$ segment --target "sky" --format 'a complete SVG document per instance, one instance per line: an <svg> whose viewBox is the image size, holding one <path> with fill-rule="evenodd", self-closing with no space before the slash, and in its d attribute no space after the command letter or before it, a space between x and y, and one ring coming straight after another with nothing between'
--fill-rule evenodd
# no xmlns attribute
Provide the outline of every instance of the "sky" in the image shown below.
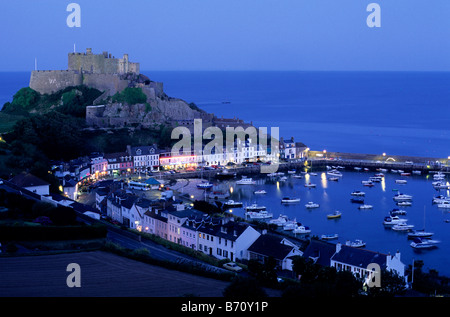
<svg viewBox="0 0 450 317"><path fill-rule="evenodd" d="M29 71L34 69L36 59L39 70L67 69L67 54L74 51L82 52L91 47L94 53L107 51L117 58L128 52L131 61L140 63L141 70L264 70L337 71L450 71L450 0L166 0L132 0L126 1L104 0L1 0L0 5L0 71ZM67 5L73 2L79 4L81 9L81 26L70 28L65 21L70 13L66 11ZM379 4L381 26L372 28L367 26L367 6L373 2Z"/></svg>

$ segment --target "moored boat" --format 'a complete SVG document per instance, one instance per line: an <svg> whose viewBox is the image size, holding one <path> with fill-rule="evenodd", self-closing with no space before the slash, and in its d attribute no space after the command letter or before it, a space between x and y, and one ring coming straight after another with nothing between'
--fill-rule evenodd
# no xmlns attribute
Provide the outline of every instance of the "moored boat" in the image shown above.
<svg viewBox="0 0 450 317"><path fill-rule="evenodd" d="M230 208L238 208L243 206L243 203L241 202L236 202L233 200L229 200L223 204L225 206L223 207Z"/></svg>
<svg viewBox="0 0 450 317"><path fill-rule="evenodd" d="M284 197L283 199L282 197L281 203L295 203L300 202L300 198L294 198L288 197Z"/></svg>
<svg viewBox="0 0 450 317"><path fill-rule="evenodd" d="M270 224L274 224L278 226L282 226L287 223L289 219L288 218L286 215L279 215L279 217L275 219L271 219L269 222Z"/></svg>
<svg viewBox="0 0 450 317"><path fill-rule="evenodd" d="M264 206L260 206L255 203L251 205L244 208L248 211L262 211L266 210L266 207Z"/></svg>
<svg viewBox="0 0 450 317"><path fill-rule="evenodd" d="M359 191L354 191L350 194L353 196L365 196L365 192Z"/></svg>
<svg viewBox="0 0 450 317"><path fill-rule="evenodd" d="M437 245L441 242L437 240L415 238L413 242L411 242L410 246L416 249L428 249L437 247Z"/></svg>
<svg viewBox="0 0 450 317"><path fill-rule="evenodd" d="M359 248L365 247L366 243L359 239L356 239L356 240L352 242L347 240L345 245L350 247Z"/></svg>
<svg viewBox="0 0 450 317"><path fill-rule="evenodd" d="M258 190L253 193L255 194L266 194L267 192L265 190L261 189L262 190Z"/></svg>
<svg viewBox="0 0 450 317"><path fill-rule="evenodd" d="M322 236L321 234L321 239L326 240L338 239L338 234L323 234Z"/></svg>
<svg viewBox="0 0 450 317"><path fill-rule="evenodd" d="M422 229L423 230L413 230L413 231L408 233L408 238L412 239L415 238L429 238L435 233L431 232L428 232Z"/></svg>
<svg viewBox="0 0 450 317"><path fill-rule="evenodd" d="M308 227L300 224L298 225L291 231L295 234L304 234L311 233L311 229Z"/></svg>
<svg viewBox="0 0 450 317"><path fill-rule="evenodd" d="M245 214L246 216L251 218L252 219L266 219L274 217L272 213L268 213L266 210L262 210L260 211L249 211L245 212Z"/></svg>
<svg viewBox="0 0 450 317"><path fill-rule="evenodd" d="M303 185L308 188L315 188L316 186L316 184L310 183Z"/></svg>
<svg viewBox="0 0 450 317"><path fill-rule="evenodd" d="M328 214L327 217L327 219L333 219L340 218L342 214L340 211L336 211L331 214Z"/></svg>
<svg viewBox="0 0 450 317"><path fill-rule="evenodd" d="M252 185L257 183L251 179L253 178L249 178L245 176L243 176L242 179L237 181L236 184L239 185Z"/></svg>
<svg viewBox="0 0 450 317"><path fill-rule="evenodd" d="M358 209L371 209L374 207L372 205L364 204L360 206L359 205Z"/></svg>
<svg viewBox="0 0 450 317"><path fill-rule="evenodd" d="M321 206L317 203L311 202L307 202L309 203L305 204L305 207L310 209L314 208L318 208Z"/></svg>
<svg viewBox="0 0 450 317"><path fill-rule="evenodd" d="M383 224L386 225L395 225L395 224L407 222L407 219L398 217L399 216L388 216L384 218Z"/></svg>
<svg viewBox="0 0 450 317"><path fill-rule="evenodd" d="M213 187L213 184L209 182L202 182L198 184L197 183L197 188L200 189L209 189Z"/></svg>
<svg viewBox="0 0 450 317"><path fill-rule="evenodd" d="M404 223L400 223L393 226L392 225L392 230L397 231L408 231L414 228L414 225L407 224L405 221Z"/></svg>

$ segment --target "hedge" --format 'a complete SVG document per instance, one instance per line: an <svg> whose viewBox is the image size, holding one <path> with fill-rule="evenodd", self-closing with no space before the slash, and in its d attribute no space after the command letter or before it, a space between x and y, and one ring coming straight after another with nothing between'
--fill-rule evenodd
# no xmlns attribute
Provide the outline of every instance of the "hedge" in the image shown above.
<svg viewBox="0 0 450 317"><path fill-rule="evenodd" d="M26 241L39 240L37 241L46 240L66 240L89 239L105 238L107 233L106 227L102 225L82 226L31 226L13 225L15 226L2 225L0 228L0 241Z"/></svg>

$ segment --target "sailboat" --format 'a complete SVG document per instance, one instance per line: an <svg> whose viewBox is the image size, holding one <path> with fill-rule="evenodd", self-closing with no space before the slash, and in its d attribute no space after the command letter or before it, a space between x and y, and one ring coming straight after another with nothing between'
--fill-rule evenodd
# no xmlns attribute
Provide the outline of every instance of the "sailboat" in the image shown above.
<svg viewBox="0 0 450 317"><path fill-rule="evenodd" d="M408 233L408 239L413 239L417 238L424 239L431 238L431 236L435 233L425 231L425 229L424 229L420 230L415 230L411 232ZM425 214L426 208L424 205L424 228L425 228Z"/></svg>

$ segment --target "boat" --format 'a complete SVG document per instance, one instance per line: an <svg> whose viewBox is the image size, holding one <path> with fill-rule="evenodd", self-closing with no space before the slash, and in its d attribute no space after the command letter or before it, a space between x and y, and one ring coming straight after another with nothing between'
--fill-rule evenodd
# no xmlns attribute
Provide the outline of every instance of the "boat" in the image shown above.
<svg viewBox="0 0 450 317"><path fill-rule="evenodd" d="M239 185L253 185L257 183L251 179L253 178L249 178L245 176L243 176L242 179L237 181L236 184Z"/></svg>
<svg viewBox="0 0 450 317"><path fill-rule="evenodd" d="M407 219L398 217L399 216L388 216L384 218L383 224L386 225L395 225L400 223L404 223L407 222Z"/></svg>
<svg viewBox="0 0 450 317"><path fill-rule="evenodd" d="M363 186L369 187L373 187L374 185L372 181L362 181Z"/></svg>
<svg viewBox="0 0 450 317"><path fill-rule="evenodd" d="M262 190L258 190L253 193L255 194L266 194L267 192L265 190L261 189Z"/></svg>
<svg viewBox="0 0 450 317"><path fill-rule="evenodd" d="M216 174L216 178L222 180L235 178L236 177L236 173L230 173L228 170L224 169L224 170Z"/></svg>
<svg viewBox="0 0 450 317"><path fill-rule="evenodd" d="M229 208L238 208L243 206L243 203L241 202L236 202L233 200L228 200L228 201L223 203L224 207Z"/></svg>
<svg viewBox="0 0 450 317"><path fill-rule="evenodd" d="M338 234L323 234L322 236L321 234L321 239L325 240L329 240L338 239Z"/></svg>
<svg viewBox="0 0 450 317"><path fill-rule="evenodd" d="M311 229L309 227L299 224L301 225L298 225L291 231L295 234L304 234L311 233Z"/></svg>
<svg viewBox="0 0 450 317"><path fill-rule="evenodd" d="M297 221L296 220L296 219L292 220L289 220L285 223L283 225L283 230L287 231L291 231L295 229L298 225Z"/></svg>
<svg viewBox="0 0 450 317"><path fill-rule="evenodd" d="M302 177L303 179L303 176L298 174L293 175L292 177L301 179Z"/></svg>
<svg viewBox="0 0 450 317"><path fill-rule="evenodd" d="M230 195L229 194L222 191L214 191L210 193L208 197L211 199L216 199L214 200L221 199L228 199Z"/></svg>
<svg viewBox="0 0 450 317"><path fill-rule="evenodd" d="M374 175L376 176L374 177L379 177L383 178L386 176L382 173L378 173Z"/></svg>
<svg viewBox="0 0 450 317"><path fill-rule="evenodd" d="M305 207L308 208L313 209L311 208L316 208L320 207L320 205L316 203L311 202L307 202L309 203L305 204Z"/></svg>
<svg viewBox="0 0 450 317"><path fill-rule="evenodd" d="M286 173L291 174L296 174L296 170L290 170Z"/></svg>
<svg viewBox="0 0 450 317"><path fill-rule="evenodd" d="M362 204L364 203L364 198L356 197L358 198L354 197L349 200L353 203L357 203Z"/></svg>
<svg viewBox="0 0 450 317"><path fill-rule="evenodd" d="M398 173L398 170L392 169L391 168L391 172L394 173Z"/></svg>
<svg viewBox="0 0 450 317"><path fill-rule="evenodd" d="M396 194L393 198L394 201L408 201L412 200L413 197L410 195L408 195L400 193L398 194Z"/></svg>
<svg viewBox="0 0 450 317"><path fill-rule="evenodd" d="M426 231L422 229L423 230L413 230L413 231L408 233L408 238L412 239L415 238L429 238L435 233L430 232L426 232Z"/></svg>
<svg viewBox="0 0 450 317"><path fill-rule="evenodd" d="M300 202L300 198L296 198L284 197L283 199L282 197L281 203L295 203Z"/></svg>
<svg viewBox="0 0 450 317"><path fill-rule="evenodd" d="M304 185L304 186L308 188L315 188L316 186L316 184L309 183Z"/></svg>
<svg viewBox="0 0 450 317"><path fill-rule="evenodd" d="M444 201L440 203L436 206L439 208L449 209L450 207L450 202L448 201Z"/></svg>
<svg viewBox="0 0 450 317"><path fill-rule="evenodd" d="M369 178L369 181L372 182L380 182L382 181L382 177L377 176L373 176Z"/></svg>
<svg viewBox="0 0 450 317"><path fill-rule="evenodd" d="M391 216L405 215L408 213L404 210L401 210L396 208L396 209L391 210L390 213Z"/></svg>
<svg viewBox="0 0 450 317"><path fill-rule="evenodd" d="M358 209L371 209L374 207L372 205L364 204L360 206L359 205Z"/></svg>
<svg viewBox="0 0 450 317"><path fill-rule="evenodd" d="M414 228L414 225L410 225L405 222L406 223L400 223L393 226L392 225L392 230L397 231L408 231Z"/></svg>
<svg viewBox="0 0 450 317"><path fill-rule="evenodd" d="M437 172L439 173L435 173L433 176L433 179L437 180L441 180L445 179L445 174L441 172Z"/></svg>
<svg viewBox="0 0 450 317"><path fill-rule="evenodd" d="M331 181L339 181L339 177L329 177L328 180Z"/></svg>
<svg viewBox="0 0 450 317"><path fill-rule="evenodd" d="M402 176L409 176L412 174L408 172L403 172L399 174Z"/></svg>
<svg viewBox="0 0 450 317"><path fill-rule="evenodd" d="M362 168L360 167L354 167L354 170L360 171Z"/></svg>
<svg viewBox="0 0 450 317"><path fill-rule="evenodd" d="M365 247L366 243L361 240L357 239L354 242L348 241L347 240L345 245L350 247L359 248Z"/></svg>
<svg viewBox="0 0 450 317"><path fill-rule="evenodd" d="M313 176L317 176L319 174L315 173L309 173L309 175Z"/></svg>
<svg viewBox="0 0 450 317"><path fill-rule="evenodd" d="M410 243L410 246L416 249L428 249L437 247L437 243L438 244L441 242L437 240L415 238L413 242Z"/></svg>
<svg viewBox="0 0 450 317"><path fill-rule="evenodd" d="M329 214L328 213L327 218L330 219L340 218L342 214L340 211L336 211L331 214Z"/></svg>
<svg viewBox="0 0 450 317"><path fill-rule="evenodd" d="M367 171L365 172L369 171L369 168L364 168L364 171Z"/></svg>
<svg viewBox="0 0 450 317"><path fill-rule="evenodd" d="M407 184L407 180L399 179L394 181L396 182L394 183L401 184Z"/></svg>
<svg viewBox="0 0 450 317"><path fill-rule="evenodd" d="M266 207L264 206L259 206L255 203L251 205L244 208L248 211L262 211L266 210Z"/></svg>
<svg viewBox="0 0 450 317"><path fill-rule="evenodd" d="M365 196L365 192L359 191L355 191L350 194L353 196Z"/></svg>
<svg viewBox="0 0 450 317"><path fill-rule="evenodd" d="M269 222L269 224L274 224L278 226L282 226L287 223L289 219L288 218L286 215L279 215L279 217L275 219L271 219Z"/></svg>
<svg viewBox="0 0 450 317"><path fill-rule="evenodd" d="M433 182L433 184L432 184L435 189L446 189L446 190L450 189L450 185L440 181L438 182Z"/></svg>
<svg viewBox="0 0 450 317"><path fill-rule="evenodd" d="M416 175L421 175L421 171L419 170L413 170L412 173Z"/></svg>
<svg viewBox="0 0 450 317"><path fill-rule="evenodd" d="M342 173L337 170L329 170L331 171L327 171L327 175L339 177L342 177L343 175Z"/></svg>
<svg viewBox="0 0 450 317"><path fill-rule="evenodd" d="M245 212L245 214L246 216L251 218L252 219L266 219L274 217L272 213L268 213L266 210L262 210L260 211L249 211Z"/></svg>
<svg viewBox="0 0 450 317"><path fill-rule="evenodd" d="M204 182L197 184L197 188L200 189L209 189L213 187L213 184L208 182Z"/></svg>
<svg viewBox="0 0 450 317"><path fill-rule="evenodd" d="M399 206L412 206L412 203L409 201L402 201L395 203Z"/></svg>

